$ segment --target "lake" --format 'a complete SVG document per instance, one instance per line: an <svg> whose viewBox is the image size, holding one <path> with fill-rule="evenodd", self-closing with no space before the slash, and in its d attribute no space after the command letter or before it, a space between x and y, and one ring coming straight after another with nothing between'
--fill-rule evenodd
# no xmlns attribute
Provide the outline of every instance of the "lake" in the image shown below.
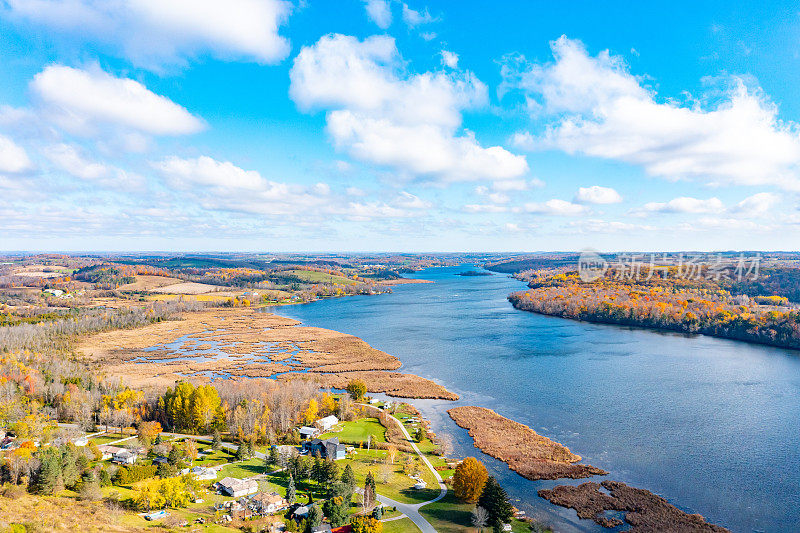
<svg viewBox="0 0 800 533"><path fill-rule="evenodd" d="M392 294L320 300L309 304L276 308L274 312L317 326L356 335L377 348L397 356L403 363L402 371L433 379L462 397L458 402L413 401L433 423L433 430L452 435L457 455L479 457L526 511L550 523L560 531L609 531L537 497L537 489L578 481L528 481L473 447L471 438L448 419L445 410L455 405L477 405L489 408L569 447L588 463L611 472L608 477L661 495L684 511L700 513L711 522L738 531L800 531L800 352L701 336L690 336L579 322L514 310L505 296L526 286L502 274L469 277L455 275L470 267L430 268L410 276L435 281L431 284L397 285Z"/></svg>

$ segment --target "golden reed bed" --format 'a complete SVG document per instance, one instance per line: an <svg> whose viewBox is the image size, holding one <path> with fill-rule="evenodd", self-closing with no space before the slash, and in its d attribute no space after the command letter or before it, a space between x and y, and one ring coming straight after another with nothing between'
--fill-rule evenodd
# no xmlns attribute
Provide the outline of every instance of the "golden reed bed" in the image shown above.
<svg viewBox="0 0 800 533"><path fill-rule="evenodd" d="M300 326L298 321L248 308L220 308L185 314L178 320L151 324L141 328L105 332L83 339L77 350L88 357L98 370L108 376L122 377L128 385L141 388L165 388L180 379L208 380L210 376L225 376L233 379L278 377L282 379L302 378L315 380L323 387L343 388L350 379L362 379L370 392L384 392L397 397L447 399L454 400L459 397L440 385L415 375L392 372L402 365L394 356L376 349L357 337L321 328ZM186 337L179 350L170 349L166 345ZM214 353L199 353L185 350L212 348ZM194 360L174 360L187 357Z"/></svg>
<svg viewBox="0 0 800 533"><path fill-rule="evenodd" d="M578 479L608 473L594 466L577 463L582 459L566 447L546 437L540 435L527 426L506 418L489 409L473 406L464 406L451 409L447 412L457 425L468 430L477 447L487 454L508 464L511 469L530 480L569 478Z"/></svg>

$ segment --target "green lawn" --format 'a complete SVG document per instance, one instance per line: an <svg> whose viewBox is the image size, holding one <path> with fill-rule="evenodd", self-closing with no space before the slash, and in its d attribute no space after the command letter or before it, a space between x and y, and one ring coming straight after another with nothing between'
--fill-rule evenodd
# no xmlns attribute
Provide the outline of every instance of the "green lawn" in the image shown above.
<svg viewBox="0 0 800 533"><path fill-rule="evenodd" d="M385 436L386 430L380 423L377 418L365 418L355 421L342 423L340 430L327 433L320 437L325 438L337 437L342 443L367 442L369 435L372 435L372 442L386 442Z"/></svg>
<svg viewBox="0 0 800 533"><path fill-rule="evenodd" d="M265 472L265 464L263 459L256 458L252 458L245 461L233 463L225 466L220 470L217 480L225 477L242 478L251 477Z"/></svg>
<svg viewBox="0 0 800 533"><path fill-rule="evenodd" d="M383 523L383 533L416 533L421 531L409 518L404 518L399 520L395 520Z"/></svg>
<svg viewBox="0 0 800 533"><path fill-rule="evenodd" d="M99 445L107 444L114 441L129 437L131 435L109 434L103 434L91 438L89 441Z"/></svg>
<svg viewBox="0 0 800 533"><path fill-rule="evenodd" d="M420 514L427 519L438 533L451 533L462 532L466 529L471 528L471 513L474 505L461 502L454 495L452 491L448 491L448 494L443 499L420 508Z"/></svg>

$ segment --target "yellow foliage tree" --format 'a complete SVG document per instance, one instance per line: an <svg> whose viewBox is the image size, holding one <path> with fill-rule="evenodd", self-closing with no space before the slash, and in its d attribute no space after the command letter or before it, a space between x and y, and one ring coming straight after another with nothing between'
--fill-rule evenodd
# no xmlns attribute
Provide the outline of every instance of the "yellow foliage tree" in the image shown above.
<svg viewBox="0 0 800 533"><path fill-rule="evenodd" d="M483 490L485 484L488 478L488 474L484 465L474 457L469 457L460 462L455 470L453 478L453 487L455 495L462 500L471 503L477 502Z"/></svg>

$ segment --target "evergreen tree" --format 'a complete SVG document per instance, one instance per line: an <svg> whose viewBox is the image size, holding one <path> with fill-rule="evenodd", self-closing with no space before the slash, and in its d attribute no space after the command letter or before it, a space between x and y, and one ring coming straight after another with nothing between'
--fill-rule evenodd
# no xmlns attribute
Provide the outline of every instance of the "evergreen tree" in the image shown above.
<svg viewBox="0 0 800 533"><path fill-rule="evenodd" d="M353 487L341 482L336 482L329 486L326 500L323 505L323 510L334 528L345 524L349 516L349 511L352 501Z"/></svg>
<svg viewBox="0 0 800 533"><path fill-rule="evenodd" d="M278 464L279 460L278 452L276 446L272 446L270 447L269 456L269 464L276 465Z"/></svg>
<svg viewBox="0 0 800 533"><path fill-rule="evenodd" d="M317 505L311 505L308 510L308 514L306 519L307 523L306 527L307 527L306 531L310 532L312 528L320 525L322 521L322 512Z"/></svg>
<svg viewBox="0 0 800 533"><path fill-rule="evenodd" d="M218 450L222 447L222 443L221 436L219 431L215 429L213 433L212 442L212 449L214 450Z"/></svg>
<svg viewBox="0 0 800 533"><path fill-rule="evenodd" d="M341 482L350 487L351 494L354 489L356 485L356 482L352 467L349 462L345 467L341 477Z"/></svg>
<svg viewBox="0 0 800 533"><path fill-rule="evenodd" d="M290 472L289 479L286 496L285 500L286 499L289 504L294 503L296 499L296 491L294 479L293 475Z"/></svg>
<svg viewBox="0 0 800 533"><path fill-rule="evenodd" d="M512 519L513 513L512 507L506 492L497 482L493 476L490 476L486 482L482 493L478 501L478 505L486 510L488 517L487 523L497 532L501 531L503 524L508 523Z"/></svg>
<svg viewBox="0 0 800 533"><path fill-rule="evenodd" d="M41 462L35 478L35 482L33 488L36 493L49 495L53 494L59 490L63 484L61 477L61 453L57 448L49 447L41 451L39 458Z"/></svg>

